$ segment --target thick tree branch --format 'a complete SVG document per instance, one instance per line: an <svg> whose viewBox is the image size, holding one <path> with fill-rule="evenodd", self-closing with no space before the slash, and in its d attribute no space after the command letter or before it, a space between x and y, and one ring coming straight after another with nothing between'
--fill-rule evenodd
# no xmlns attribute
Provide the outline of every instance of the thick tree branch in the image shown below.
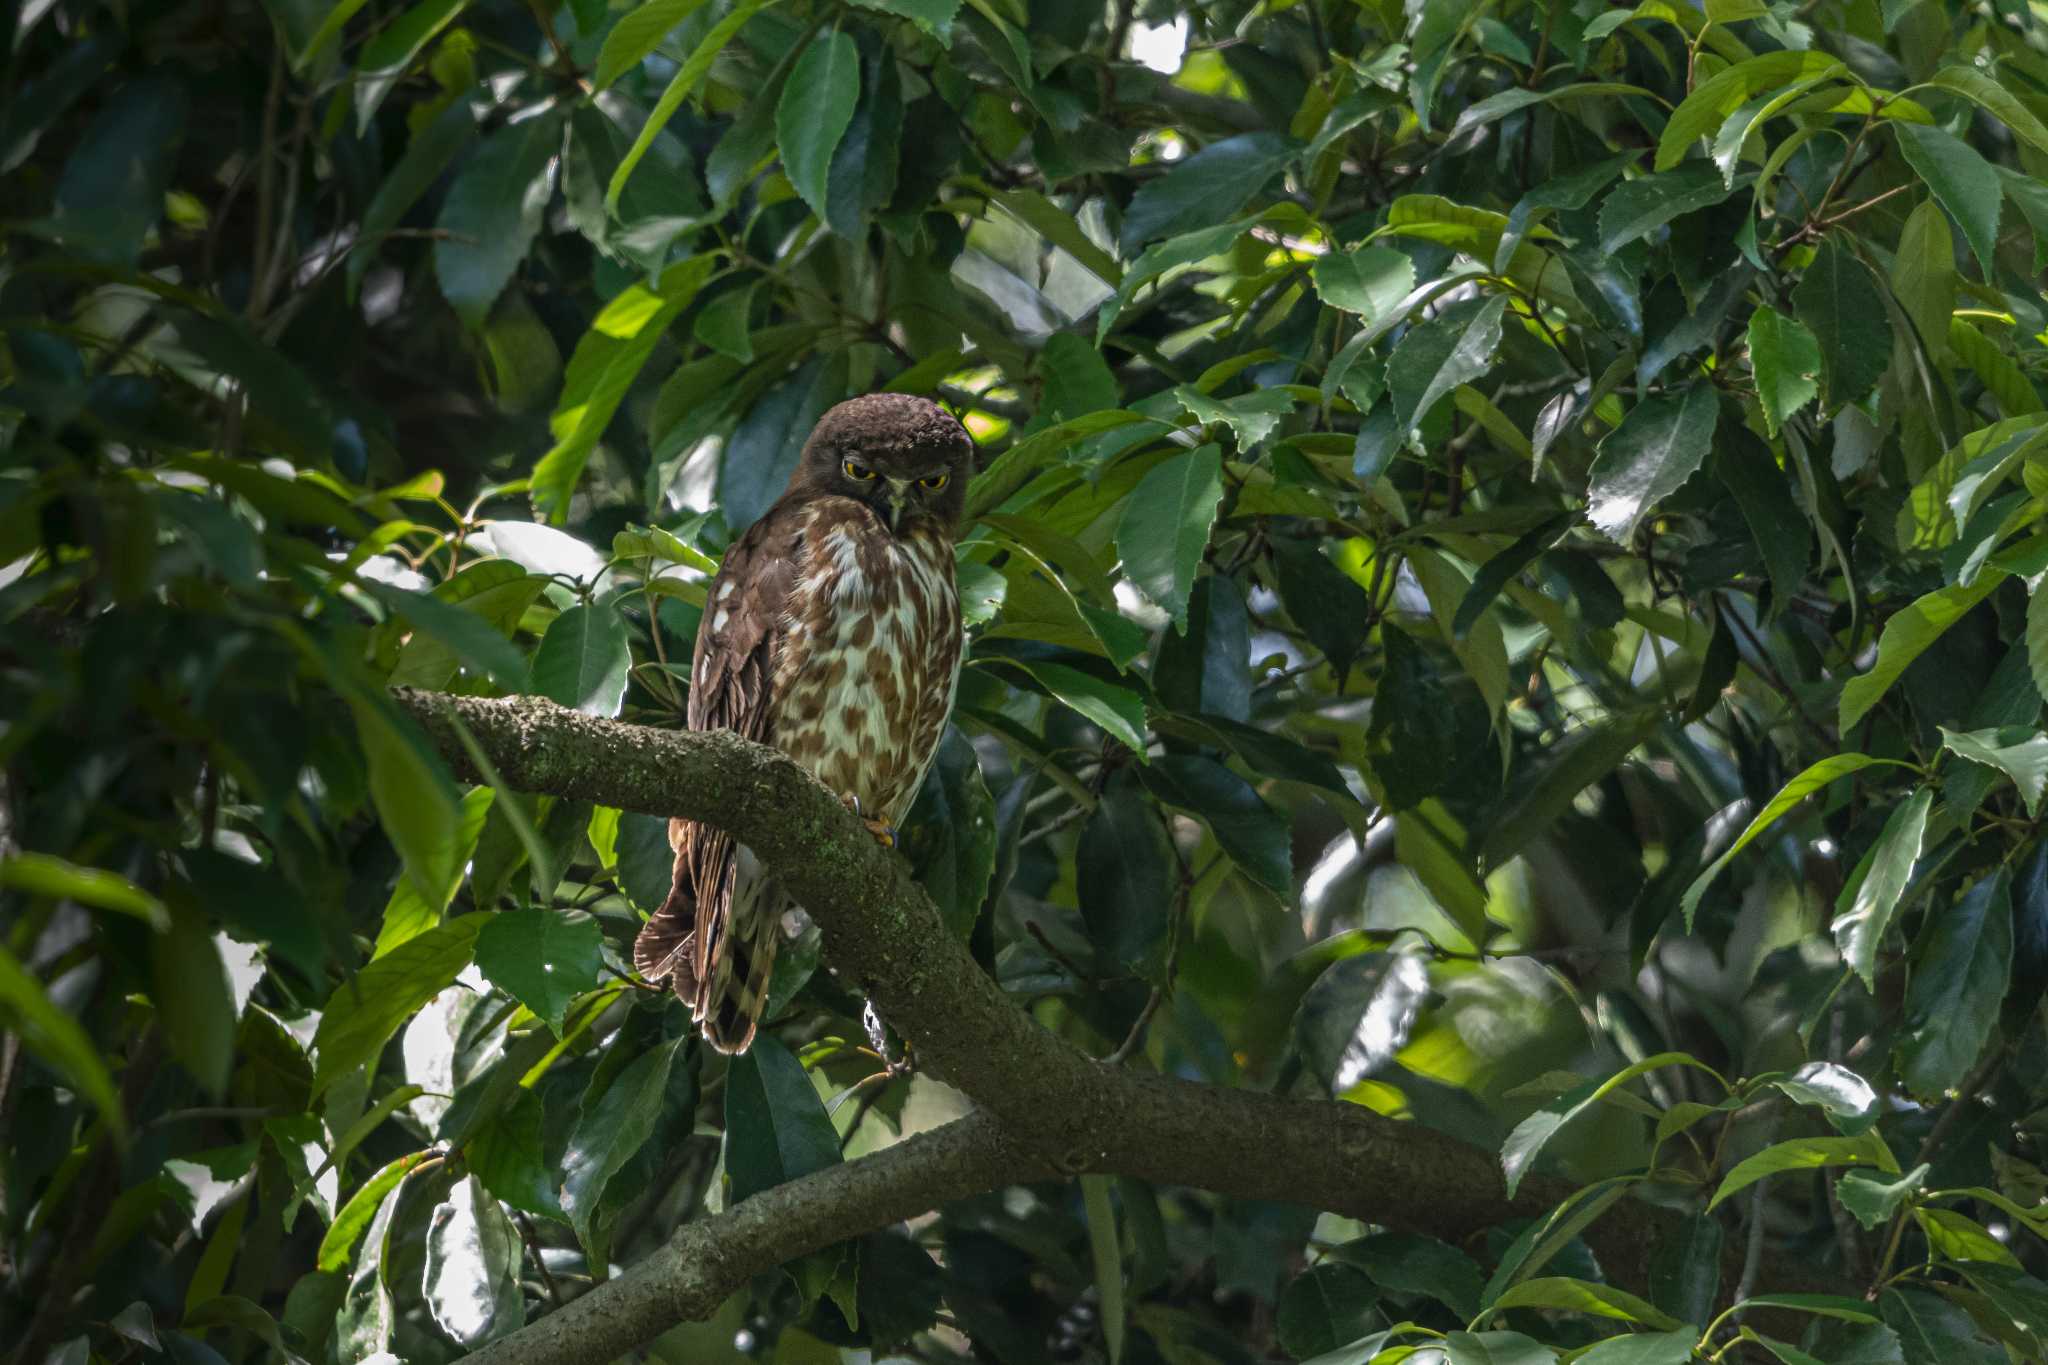
<svg viewBox="0 0 2048 1365"><path fill-rule="evenodd" d="M1540 1213L1571 1191L1559 1181L1532 1180L1509 1202L1494 1154L1417 1124L1396 1122L1355 1105L1220 1088L1099 1063L1058 1040L1016 1007L951 937L903 859L880 848L834 794L779 752L723 732L671 732L593 718L538 699L487 700L401 690L394 694L458 771L474 778L460 731L465 729L511 786L662 816L680 816L717 824L749 845L821 927L833 967L865 990L930 1071L967 1094L983 1112L972 1121L991 1149L975 1158L949 1146L950 1166L905 1145L749 1200L724 1218L795 1221L756 1228L743 1271L730 1232L706 1232L724 1219L686 1227L660 1258L665 1269L629 1275L619 1285L647 1286L634 1314L606 1308L607 1321L630 1318L643 1340L687 1316L709 1312L738 1277L864 1227L877 1227L972 1191L1048 1172L1107 1171L1239 1196L1299 1203L1456 1241L1509 1217ZM1623 1283L1639 1279L1672 1213L1625 1204L1584 1235ZM489 1360L603 1360L617 1349L529 1357L525 1341L552 1317L503 1344L520 1349ZM892 1163L852 1203L851 1172L885 1157ZM836 1191L841 1202L808 1212L812 1189ZM709 1237L722 1257L688 1271Z"/></svg>

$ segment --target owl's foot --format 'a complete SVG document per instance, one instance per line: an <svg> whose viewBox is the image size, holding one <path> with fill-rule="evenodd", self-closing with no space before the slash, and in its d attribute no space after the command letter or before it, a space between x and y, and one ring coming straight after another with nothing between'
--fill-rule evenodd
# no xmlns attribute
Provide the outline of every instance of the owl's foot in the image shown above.
<svg viewBox="0 0 2048 1365"><path fill-rule="evenodd" d="M883 821L865 817L860 799L852 793L844 793L841 797L842 802L858 817L880 845L886 849L894 849L898 843L898 833L893 825Z"/></svg>

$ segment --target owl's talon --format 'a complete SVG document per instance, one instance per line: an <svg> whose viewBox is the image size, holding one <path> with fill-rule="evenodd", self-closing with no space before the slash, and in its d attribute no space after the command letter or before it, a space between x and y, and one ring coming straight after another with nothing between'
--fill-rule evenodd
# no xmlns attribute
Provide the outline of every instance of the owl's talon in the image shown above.
<svg viewBox="0 0 2048 1365"><path fill-rule="evenodd" d="M842 793L840 800L855 815L861 819L864 825L883 848L892 849L898 845L898 833L893 825L887 822L866 817L860 799L854 793Z"/></svg>

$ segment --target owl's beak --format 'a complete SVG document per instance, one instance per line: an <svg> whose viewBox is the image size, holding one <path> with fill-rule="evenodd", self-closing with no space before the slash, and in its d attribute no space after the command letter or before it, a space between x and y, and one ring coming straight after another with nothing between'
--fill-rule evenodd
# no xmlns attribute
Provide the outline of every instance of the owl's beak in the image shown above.
<svg viewBox="0 0 2048 1365"><path fill-rule="evenodd" d="M892 534L899 530L911 480L907 479L885 478L888 490L884 500L886 505L885 520Z"/></svg>

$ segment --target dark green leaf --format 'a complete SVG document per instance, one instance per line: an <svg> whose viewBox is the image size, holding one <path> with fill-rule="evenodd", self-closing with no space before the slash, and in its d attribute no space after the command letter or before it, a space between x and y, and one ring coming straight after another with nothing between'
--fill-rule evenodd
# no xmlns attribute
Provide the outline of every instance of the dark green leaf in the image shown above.
<svg viewBox="0 0 2048 1365"><path fill-rule="evenodd" d="M1270 807L1245 780L1214 760L1190 755L1167 754L1140 769L1139 777L1157 799L1200 817L1235 864L1255 882L1282 896L1289 895L1293 886L1289 822L1284 815Z"/></svg>
<svg viewBox="0 0 2048 1365"><path fill-rule="evenodd" d="M550 624L533 659L533 688L538 694L591 715L610 717L618 715L628 683L631 660L624 623L615 607L595 604L571 607Z"/></svg>
<svg viewBox="0 0 2048 1365"><path fill-rule="evenodd" d="M1368 952L1342 958L1321 974L1303 998L1295 1025L1303 1057L1310 1069L1338 1097L1380 1072L1406 1044L1415 1020L1430 994L1429 976L1421 957L1408 952Z"/></svg>
<svg viewBox="0 0 2048 1365"><path fill-rule="evenodd" d="M2009 876L2003 869L1981 879L1953 905L1936 917L1916 953L1905 1001L1898 1047L1901 1077L1912 1094L1934 1098L1959 1086L1975 1064L1996 1023L2011 975L2013 948L2013 909Z"/></svg>
<svg viewBox="0 0 2048 1365"><path fill-rule="evenodd" d="M1131 493L1117 532L1117 547L1126 577L1172 617L1177 631L1186 632L1190 597L1223 495L1220 447L1210 444L1155 464Z"/></svg>
<svg viewBox="0 0 2048 1365"><path fill-rule="evenodd" d="M1987 279L1994 278L1994 258L2004 187L1994 167L1971 146L1935 126L1898 121L1891 123L1898 136L1901 153L1961 228Z"/></svg>
<svg viewBox="0 0 2048 1365"><path fill-rule="evenodd" d="M1820 344L1825 408L1830 412L1865 395L1889 364L1894 333L1879 290L1883 287L1836 233L1824 238L1792 296L1793 308Z"/></svg>
<svg viewBox="0 0 2048 1365"><path fill-rule="evenodd" d="M726 1172L730 1184L729 1206L762 1191L840 1162L839 1139L803 1065L772 1036L758 1035L748 1051L734 1059L728 1072L725 1106Z"/></svg>
<svg viewBox="0 0 2048 1365"><path fill-rule="evenodd" d="M1378 1294L1371 1280L1361 1271L1339 1262L1325 1262L1294 1278L1282 1293L1275 1321L1282 1347L1300 1361L1331 1352L1367 1334L1383 1321L1373 1307Z"/></svg>
<svg viewBox="0 0 2048 1365"><path fill-rule="evenodd" d="M457 1182L447 1197L432 1213L427 1232L423 1290L427 1307L440 1330L458 1344L471 1349L506 1335L524 1325L524 1296L519 1282L524 1250L519 1232L497 1202L472 1175Z"/></svg>
<svg viewBox="0 0 2048 1365"><path fill-rule="evenodd" d="M371 1065L392 1033L431 998L447 987L471 960L475 940L488 916L473 914L461 916L409 940L338 985L321 1015L314 1039L318 1060L313 1087L316 1097L343 1076Z"/></svg>
<svg viewBox="0 0 2048 1365"><path fill-rule="evenodd" d="M1933 791L1924 785L1893 811L1880 834L1866 875L1857 887L1848 909L1835 918L1831 930L1845 961L1874 989L1877 955L1885 933L1897 911L1913 867L1921 852Z"/></svg>
<svg viewBox="0 0 2048 1365"><path fill-rule="evenodd" d="M1680 488L1699 467L1712 447L1719 416L1718 396L1710 384L1692 383L1677 396L1640 399L1617 428L1601 442L1599 455L1589 476L1587 515L1594 525L1619 543L1629 545L1643 519L1653 514L1658 504Z"/></svg>
<svg viewBox="0 0 2048 1365"><path fill-rule="evenodd" d="M687 1045L685 1038L670 1042L657 1042L619 1072L593 1103L586 1098L562 1156L560 1167L560 1202L581 1239L589 1245L607 1185L651 1137L664 1104L676 1055Z"/></svg>
<svg viewBox="0 0 2048 1365"><path fill-rule="evenodd" d="M561 143L561 122L556 115L546 114L504 127L485 138L456 177L442 205L436 226L444 235L434 243L435 276L445 297L469 328L482 329L493 304L524 259L538 231L553 187L553 162Z"/></svg>
<svg viewBox="0 0 2048 1365"><path fill-rule="evenodd" d="M1124 776L1106 788L1082 830L1076 854L1079 907L1091 941L1102 960L1105 975L1125 971L1155 976L1163 962L1176 878L1155 805L1138 783Z"/></svg>
<svg viewBox="0 0 2048 1365"><path fill-rule="evenodd" d="M833 155L853 118L860 88L858 51L851 36L835 28L814 38L796 64L782 93L776 116L777 140L789 180L820 219L827 215L827 178Z"/></svg>
<svg viewBox="0 0 2048 1365"><path fill-rule="evenodd" d="M1406 333L1388 361L1386 379L1397 429L1405 430L1418 424L1437 400L1486 373L1499 338L1506 301L1505 297L1464 299Z"/></svg>
<svg viewBox="0 0 2048 1365"><path fill-rule="evenodd" d="M1600 251L1608 256L1681 216L1721 203L1733 192L1716 167L1707 162L1698 162L1623 183L1608 194L1600 209Z"/></svg>
<svg viewBox="0 0 2048 1365"><path fill-rule="evenodd" d="M56 187L54 207L46 229L62 244L95 264L119 269L133 266L149 233L161 217L183 135L189 100L183 84L168 74L156 74L126 81L108 100L68 158Z"/></svg>
<svg viewBox="0 0 2048 1365"><path fill-rule="evenodd" d="M1220 141L1173 165L1165 175L1145 183L1132 198L1123 218L1119 241L1127 259L1153 239L1190 233L1235 217L1300 150L1294 140L1269 131L1243 133ZM1141 259L1125 281L1129 286L1145 264Z"/></svg>
<svg viewBox="0 0 2048 1365"><path fill-rule="evenodd" d="M597 986L603 937L596 920L580 912L537 908L504 912L491 916L476 938L475 959L479 971L489 980L532 1010L558 1037L562 1034L566 1009L573 998Z"/></svg>

